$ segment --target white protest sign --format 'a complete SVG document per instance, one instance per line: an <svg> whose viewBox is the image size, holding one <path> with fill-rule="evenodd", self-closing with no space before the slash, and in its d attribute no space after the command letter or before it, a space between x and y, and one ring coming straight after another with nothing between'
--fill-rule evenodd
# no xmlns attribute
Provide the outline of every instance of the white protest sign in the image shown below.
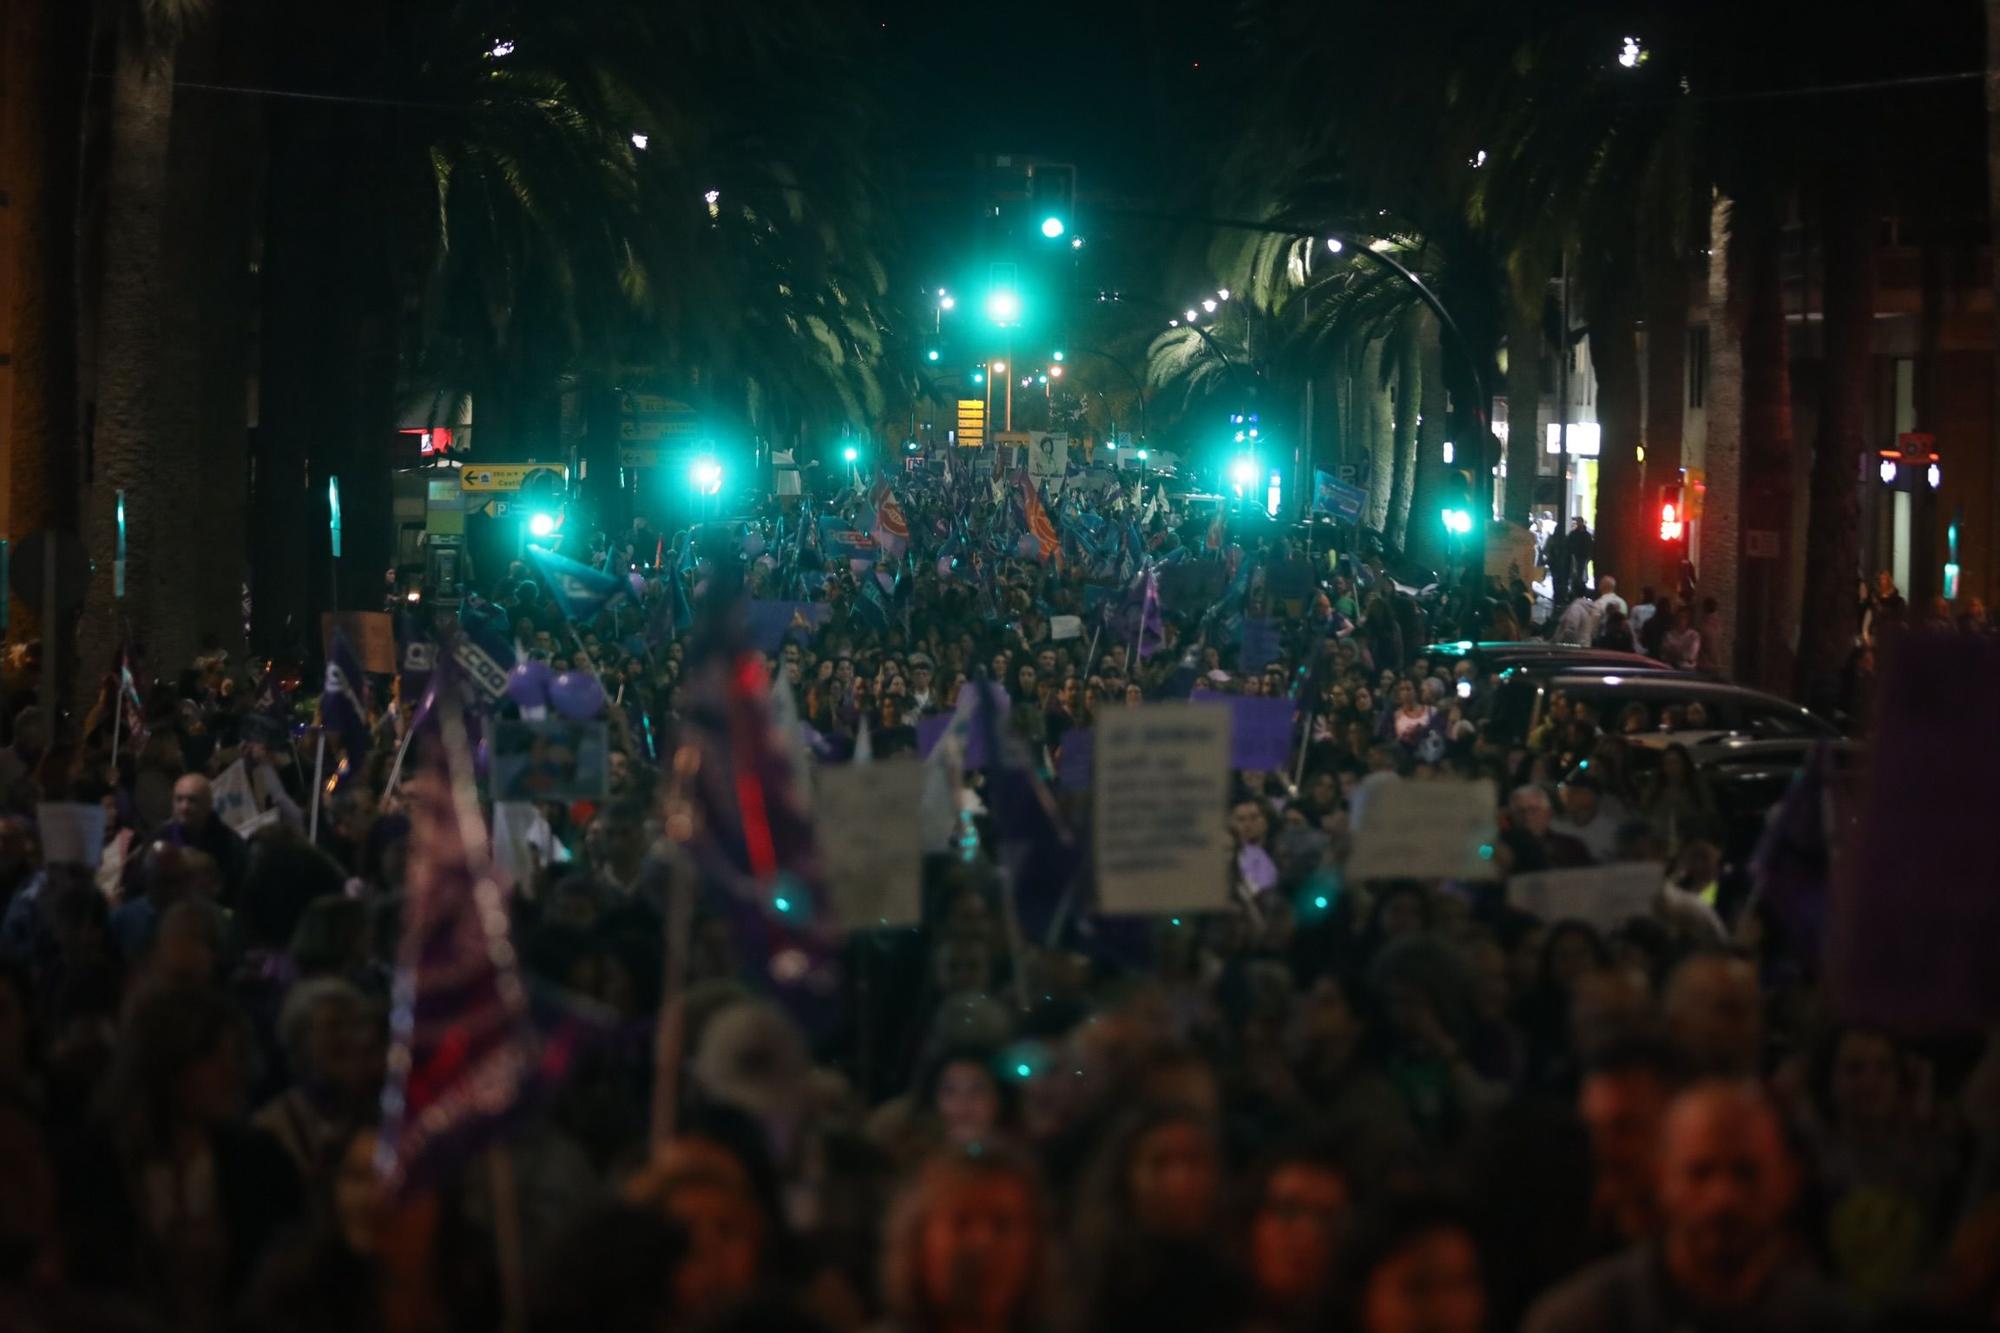
<svg viewBox="0 0 2000 1333"><path fill-rule="evenodd" d="M241 836L247 837L243 827L258 817L259 809L252 782L244 761L239 759L219 774L211 783L213 815Z"/></svg>
<svg viewBox="0 0 2000 1333"><path fill-rule="evenodd" d="M921 916L922 849L919 822L912 816L923 800L926 765L904 757L877 763L821 767L816 788L816 832L837 924L851 930L918 924Z"/></svg>
<svg viewBox="0 0 2000 1333"><path fill-rule="evenodd" d="M1367 793L1354 812L1351 851L1343 873L1349 881L1401 878L1436 878L1473 881L1497 879L1492 856L1497 835L1496 790L1490 778L1473 781L1418 781L1375 777L1364 784Z"/></svg>
<svg viewBox="0 0 2000 1333"><path fill-rule="evenodd" d="M1605 932L1632 918L1652 915L1664 881L1664 869L1654 862L1625 862L1579 868L1514 874L1507 879L1506 896L1508 906L1533 914L1548 923L1567 919L1579 919Z"/></svg>
<svg viewBox="0 0 2000 1333"><path fill-rule="evenodd" d="M493 864L496 877L502 885L514 887L527 896L534 895L536 875L540 868L569 861L571 855L554 834L551 825L532 801L500 801L494 803L492 824Z"/></svg>
<svg viewBox="0 0 2000 1333"><path fill-rule="evenodd" d="M280 810L273 807L238 824L231 826L238 837L246 841L263 829L277 826L281 818Z"/></svg>
<svg viewBox="0 0 2000 1333"><path fill-rule="evenodd" d="M103 852L106 817L104 806L94 803L43 803L37 805L37 821L45 863L79 865L92 868L98 866Z"/></svg>
<svg viewBox="0 0 2000 1333"><path fill-rule="evenodd" d="M1231 841L1226 826L1233 714L1230 710L1177 701L1101 713L1094 728L1094 828L1099 909L1112 914L1219 910L1224 904Z"/></svg>
<svg viewBox="0 0 2000 1333"><path fill-rule="evenodd" d="M1048 620L1051 641L1061 641L1082 638L1082 617L1075 615L1054 615Z"/></svg>

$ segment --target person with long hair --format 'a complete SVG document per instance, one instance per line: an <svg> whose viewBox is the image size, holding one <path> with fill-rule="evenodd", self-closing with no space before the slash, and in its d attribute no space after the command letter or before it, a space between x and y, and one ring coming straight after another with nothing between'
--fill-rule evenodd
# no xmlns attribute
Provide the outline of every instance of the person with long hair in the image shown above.
<svg viewBox="0 0 2000 1333"><path fill-rule="evenodd" d="M1038 1177L1027 1161L1009 1152L985 1147L952 1149L929 1159L907 1182L891 1208L882 1246L882 1293L892 1333L1031 1333L1045 1326L1050 1267L1048 1208Z"/></svg>

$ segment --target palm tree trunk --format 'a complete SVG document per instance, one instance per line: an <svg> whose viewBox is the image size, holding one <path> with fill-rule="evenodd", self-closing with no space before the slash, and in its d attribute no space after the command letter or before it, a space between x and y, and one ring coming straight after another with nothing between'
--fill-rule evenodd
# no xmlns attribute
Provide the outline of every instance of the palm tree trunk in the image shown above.
<svg viewBox="0 0 2000 1333"><path fill-rule="evenodd" d="M193 656L194 642L170 597L172 531L194 527L194 516L178 509L152 452L157 440L152 389L160 342L163 227L175 62L172 38L150 39L141 16L128 11L116 35L98 325L98 375L90 484L84 495L83 534L94 564L78 638L81 661L72 692L80 698L95 694L98 673L108 668L121 641L129 636L161 668L175 669ZM117 500L124 493L127 539L126 598L114 597Z"/></svg>
<svg viewBox="0 0 2000 1333"><path fill-rule="evenodd" d="M1653 586L1669 593L1678 586L1679 549L1647 538L1648 502L1660 487L1678 482L1683 464L1683 433L1687 400L1686 370L1689 288L1687 265L1676 251L1657 254L1647 266L1645 322L1646 333L1645 488L1641 495L1640 543L1653 557L1639 563L1639 569L1651 569Z"/></svg>
<svg viewBox="0 0 2000 1333"><path fill-rule="evenodd" d="M1548 266L1539 254L1525 250L1516 257L1509 310L1508 359L1505 386L1507 405L1507 472L1503 500L1503 517L1511 522L1527 523L1532 510L1542 447L1539 412L1545 351L1543 319L1547 302Z"/></svg>
<svg viewBox="0 0 2000 1333"><path fill-rule="evenodd" d="M1367 341L1357 385L1365 451L1362 455L1369 461L1369 500L1364 525L1381 534L1386 534L1390 481L1393 465L1393 434L1389 396L1384 380L1383 365L1387 349L1385 337L1372 337Z"/></svg>
<svg viewBox="0 0 2000 1333"><path fill-rule="evenodd" d="M1717 194L1711 208L1707 287L1707 321L1710 359L1706 398L1707 429L1704 457L1707 475L1707 493L1698 551L1698 593L1704 603L1713 600L1722 631L1712 648L1719 671L1728 676L1735 666L1740 534L1738 506L1741 497L1743 357L1739 328L1730 310L1729 254L1732 206L1727 197Z"/></svg>
<svg viewBox="0 0 2000 1333"><path fill-rule="evenodd" d="M1421 306L1413 306L1399 321L1394 332L1395 384L1392 460L1386 539L1395 548L1406 548L1416 470L1416 453L1423 373L1421 358Z"/></svg>
<svg viewBox="0 0 2000 1333"><path fill-rule="evenodd" d="M1850 162L1827 172L1822 195L1825 361L1821 376L1819 435L1811 462L1810 507L1797 690L1801 700L1825 704L1837 701L1840 678L1859 629L1855 584L1859 573L1859 501L1855 467L1866 450L1871 400L1875 281L1873 196L1856 181Z"/></svg>
<svg viewBox="0 0 2000 1333"><path fill-rule="evenodd" d="M1739 610L1739 677L1765 689L1785 689L1792 682L1798 620L1797 601L1790 594L1793 444L1788 348L1782 280L1780 218L1775 200L1760 199L1738 209L1731 228L1731 302L1741 321L1743 378L1742 421L1743 598ZM1760 534L1755 549L1748 533Z"/></svg>
<svg viewBox="0 0 2000 1333"><path fill-rule="evenodd" d="M1621 274L1607 283L1597 284L1591 294L1589 312L1591 361L1597 378L1600 443L1594 565L1598 571L1618 577L1632 594L1638 591L1641 544L1638 447L1641 433L1641 405L1638 357L1633 317L1634 291Z"/></svg>
<svg viewBox="0 0 2000 1333"><path fill-rule="evenodd" d="M1447 553L1444 532L1439 515L1439 499L1446 467L1442 453L1449 423L1441 325L1427 308L1421 311L1421 386L1410 536L1407 544L1414 558L1427 566L1442 567Z"/></svg>
<svg viewBox="0 0 2000 1333"><path fill-rule="evenodd" d="M2000 255L2000 0L1987 0L1987 58L1986 93L1988 150L1989 219L1993 237L1992 253ZM1994 438L1988 449L1989 458L2000 457L2000 348L1996 348L1995 364L1989 370L1995 397L1989 428ZM2000 573L2000 552L1994 552L1989 538L1985 555L1987 588L1990 602ZM2000 519L2000 467L1993 467L1989 513ZM1996 311L2000 309L2000 264L1993 264L1992 278ZM1968 591L1976 594L1979 585L1975 584Z"/></svg>

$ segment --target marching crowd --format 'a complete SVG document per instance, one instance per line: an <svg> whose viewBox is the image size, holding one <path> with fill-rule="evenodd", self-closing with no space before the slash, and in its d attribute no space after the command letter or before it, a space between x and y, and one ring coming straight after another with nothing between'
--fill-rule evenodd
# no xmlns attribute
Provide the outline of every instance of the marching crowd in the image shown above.
<svg viewBox="0 0 2000 1333"><path fill-rule="evenodd" d="M579 624L521 567L488 590L527 655L602 676L611 747L602 797L543 803L537 856L514 871L507 933L541 1034L540 1075L496 1153L469 1154L420 1188L390 1192L378 1167L402 929L421 883L405 792L390 785L412 703L384 685L371 737L317 802L293 673L217 654L74 721L58 720L9 674L0 803L0 1328L28 1330L925 1330L1341 1330L1412 1333L1995 1327L2000 1309L2000 1045L1972 1030L1918 1035L1837 1020L1808 933L1725 847L1715 793L1679 751L1643 766L1625 737L1666 719L1606 717L1564 700L1523 741L1492 731L1477 670L1425 657L1439 639L1519 637L1524 589L1455 585L1419 602L1365 561L1330 564L1277 533L1213 544L1207 520L1118 497L1064 517L1130 525L1152 569L1213 561L1225 578L1180 602L1147 574L955 537L950 490L903 497L913 554L871 566L782 542L791 519L776 512L743 536L749 597L766 603L805 587L826 617L796 611L759 648L819 762L917 762L922 720L956 711L971 683L994 680L1054 820L1087 834L1089 794L1062 784L1063 753L1103 710L1205 692L1296 701L1291 767L1233 774L1232 849L1211 913L1121 921L1079 912L1046 937L1020 929L1017 884L996 873L994 814L967 775L971 835L926 856L922 926L847 937L839 990L816 1016L773 1001L717 912L698 905L677 977L660 943L684 886L661 809L701 651L673 614L715 571L680 559ZM1342 878L1352 800L1369 782L1482 779L1498 793L1500 873L1651 859L1665 880L1656 909L1608 928L1520 913L1493 884ZM48 801L103 808L102 851L59 860L36 811ZM1701 618L1668 607L1639 622L1669 656L1701 662ZM593 563L641 565L657 539L640 526L594 551ZM214 784L239 773L258 827L223 822Z"/></svg>

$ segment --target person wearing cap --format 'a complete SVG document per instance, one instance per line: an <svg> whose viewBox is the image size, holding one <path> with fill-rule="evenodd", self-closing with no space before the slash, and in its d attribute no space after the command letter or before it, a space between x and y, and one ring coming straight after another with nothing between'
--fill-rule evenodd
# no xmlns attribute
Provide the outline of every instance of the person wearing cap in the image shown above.
<svg viewBox="0 0 2000 1333"><path fill-rule="evenodd" d="M906 710L910 716L917 717L932 714L941 710L941 699L935 684L935 663L927 653L919 651L910 654L907 660L909 675L909 688Z"/></svg>
<svg viewBox="0 0 2000 1333"><path fill-rule="evenodd" d="M1604 793L1602 782L1586 761L1576 767L1562 782L1559 793L1564 815L1552 824L1554 830L1581 843L1597 863L1614 861L1618 830L1628 815L1617 799Z"/></svg>

